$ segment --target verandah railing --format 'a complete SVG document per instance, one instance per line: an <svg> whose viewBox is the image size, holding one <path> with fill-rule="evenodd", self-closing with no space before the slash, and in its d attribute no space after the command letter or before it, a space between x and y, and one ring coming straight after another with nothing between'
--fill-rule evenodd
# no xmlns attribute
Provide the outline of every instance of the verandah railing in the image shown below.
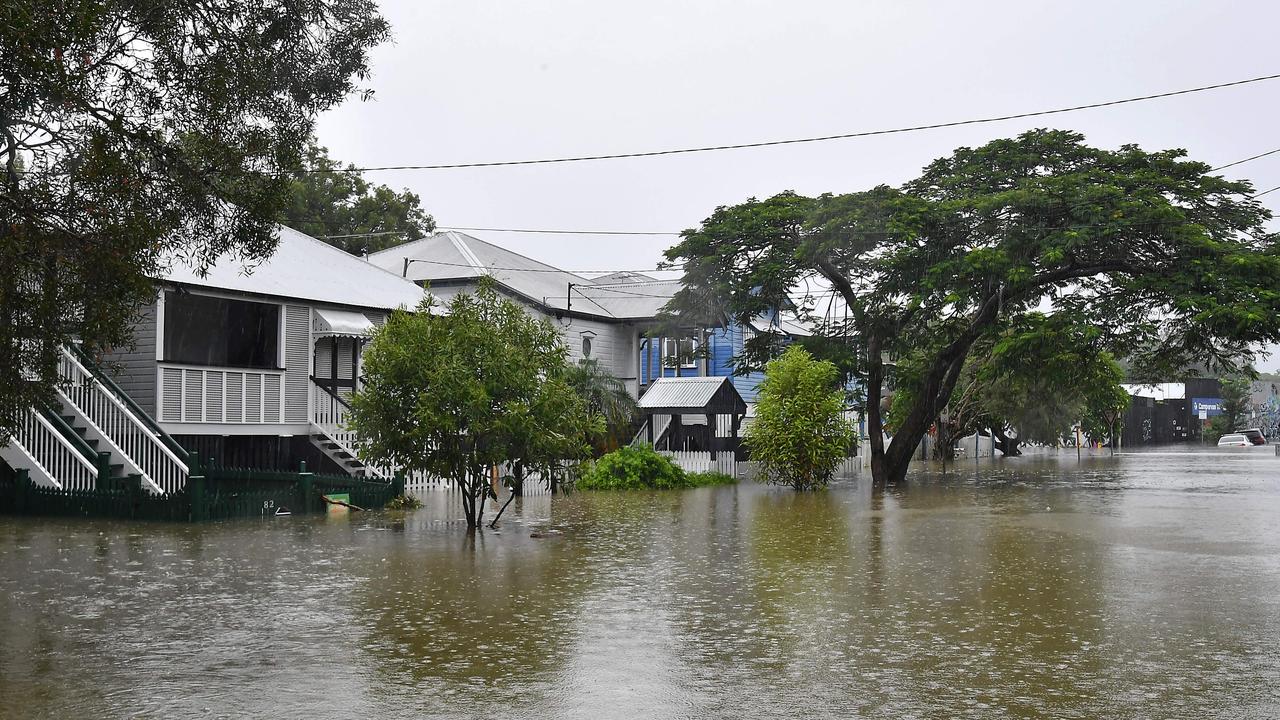
<svg viewBox="0 0 1280 720"><path fill-rule="evenodd" d="M156 493L174 493L185 485L190 474L186 454L165 432L122 391L103 374L90 369L92 363L79 351L64 347L59 360L59 372L64 384L59 389L60 394L81 413L94 430L113 450L132 464L149 488Z"/></svg>

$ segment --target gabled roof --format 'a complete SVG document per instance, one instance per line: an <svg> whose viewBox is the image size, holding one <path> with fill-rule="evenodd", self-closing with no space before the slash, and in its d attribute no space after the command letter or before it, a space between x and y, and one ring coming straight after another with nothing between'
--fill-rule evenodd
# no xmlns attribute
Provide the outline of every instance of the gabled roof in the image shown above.
<svg viewBox="0 0 1280 720"><path fill-rule="evenodd" d="M285 226L279 226L277 248L271 256L255 264L248 265L229 256L220 257L203 277L180 259L172 259L163 280L191 286L243 292L289 299L297 299L362 308L390 310L402 307L413 310L427 295L421 287L383 270L328 244Z"/></svg>
<svg viewBox="0 0 1280 720"><path fill-rule="evenodd" d="M745 414L747 405L734 386L730 377L681 377L677 378L660 378L652 383L638 403L640 408L650 413L677 414Z"/></svg>
<svg viewBox="0 0 1280 720"><path fill-rule="evenodd" d="M398 276L405 272L405 260L410 259L406 276L411 281L429 283L448 280L476 280L487 275L532 302L564 310L569 284L588 285L591 281L460 232L446 231L371 254L368 258L369 262Z"/></svg>
<svg viewBox="0 0 1280 720"><path fill-rule="evenodd" d="M643 282L656 280L656 278L637 272L624 270L592 278L592 282L597 285L609 285L614 284Z"/></svg>
<svg viewBox="0 0 1280 720"><path fill-rule="evenodd" d="M458 231L446 231L371 254L367 260L385 270L417 282L438 283L463 281L472 282L487 276L530 302L552 310L569 310L613 320L647 320L657 317L660 311L683 286L680 279L663 280L632 271L621 271L595 278L588 278L559 269ZM786 313L781 330L794 335L809 334L804 326Z"/></svg>
<svg viewBox="0 0 1280 720"><path fill-rule="evenodd" d="M656 280L598 285L575 286L574 307L590 312L594 309L602 309L617 318L655 318L659 312L682 286L682 281L678 280Z"/></svg>

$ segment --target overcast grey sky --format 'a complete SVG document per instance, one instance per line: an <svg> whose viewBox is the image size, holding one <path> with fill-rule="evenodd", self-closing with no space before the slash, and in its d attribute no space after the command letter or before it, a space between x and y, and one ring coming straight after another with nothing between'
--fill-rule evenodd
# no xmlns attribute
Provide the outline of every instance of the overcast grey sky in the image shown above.
<svg viewBox="0 0 1280 720"><path fill-rule="evenodd" d="M431 164L629 152L843 133L1031 111L1156 93L1280 72L1275 42L1280 3L1151 1L827 2L740 0L543 0L535 2L384 0L382 10L393 26L396 40L372 53L374 101L351 101L321 118L319 136L335 158L360 165ZM369 173L369 179L416 191L441 226L676 231L695 225L717 206L790 189L803 193L846 192L909 179L927 162L956 148L1042 126L1078 130L1100 147L1135 142L1147 149L1186 148L1194 158L1218 165L1280 147L1276 126L1280 80L1174 98L1021 121L805 145L545 166ZM674 239L475 233L471 234L570 270L651 268ZM1259 191L1280 184L1279 154L1224 171L1232 177L1252 178ZM1280 211L1280 191L1263 198Z"/></svg>

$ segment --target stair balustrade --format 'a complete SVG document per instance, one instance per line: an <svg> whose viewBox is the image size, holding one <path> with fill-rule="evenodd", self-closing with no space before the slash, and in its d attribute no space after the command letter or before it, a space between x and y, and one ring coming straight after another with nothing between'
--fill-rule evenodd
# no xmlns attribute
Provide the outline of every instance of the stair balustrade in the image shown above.
<svg viewBox="0 0 1280 720"><path fill-rule="evenodd" d="M27 469L31 477L37 484L62 490L89 490L95 488L100 470L77 448L41 413L32 408L28 408L21 412L16 435L11 438L7 446L0 447L0 454L12 467Z"/></svg>
<svg viewBox="0 0 1280 720"><path fill-rule="evenodd" d="M59 360L59 371L63 382L58 395L89 424L126 463L136 467L144 484L157 494L175 493L186 485L190 472L186 459L178 455L171 446L175 444L140 410L130 409L131 402L116 388L110 387L69 349L63 348Z"/></svg>

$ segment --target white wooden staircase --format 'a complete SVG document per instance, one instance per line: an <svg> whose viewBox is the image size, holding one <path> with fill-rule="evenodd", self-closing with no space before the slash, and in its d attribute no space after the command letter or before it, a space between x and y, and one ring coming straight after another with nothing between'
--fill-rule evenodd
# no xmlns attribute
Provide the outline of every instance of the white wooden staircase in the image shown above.
<svg viewBox="0 0 1280 720"><path fill-rule="evenodd" d="M60 381L54 398L55 406L48 408L29 408L23 416L18 431L8 444L0 448L0 456L13 470L26 470L37 485L66 490L90 490L98 487L99 482L136 475L142 487L155 494L168 494L182 489L190 476L186 454L160 426L75 347L63 347L58 362Z"/></svg>
<svg viewBox="0 0 1280 720"><path fill-rule="evenodd" d="M349 427L350 406L344 399L329 388L319 384L312 378L312 416L310 436L311 443L351 476L383 480L391 480L395 470L375 466L362 461L357 453L358 441L357 436Z"/></svg>

